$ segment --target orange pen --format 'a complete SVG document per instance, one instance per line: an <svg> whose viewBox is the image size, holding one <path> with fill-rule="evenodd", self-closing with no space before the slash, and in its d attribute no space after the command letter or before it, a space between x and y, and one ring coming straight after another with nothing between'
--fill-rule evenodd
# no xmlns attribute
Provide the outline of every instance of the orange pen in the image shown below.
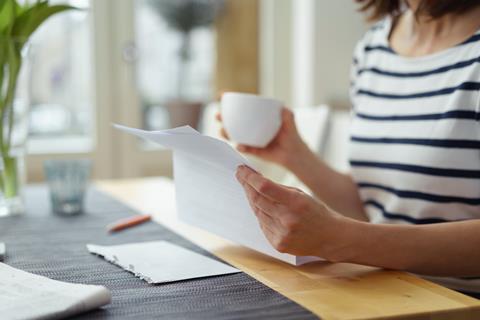
<svg viewBox="0 0 480 320"><path fill-rule="evenodd" d="M134 216L122 219L111 224L107 225L107 228L108 232L114 232L118 231L135 226L140 224L151 220L152 216L150 215L138 215Z"/></svg>

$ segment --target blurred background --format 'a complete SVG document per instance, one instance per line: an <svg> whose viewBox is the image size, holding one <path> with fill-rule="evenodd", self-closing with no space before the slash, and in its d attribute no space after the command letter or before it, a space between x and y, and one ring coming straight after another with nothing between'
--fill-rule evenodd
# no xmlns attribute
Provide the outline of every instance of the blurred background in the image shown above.
<svg viewBox="0 0 480 320"><path fill-rule="evenodd" d="M350 64L354 46L367 27L353 0L102 0L61 0L85 10L69 12L52 18L34 35L30 53L31 74L29 82L31 100L27 164L27 176L30 183L43 180L43 161L47 159L89 158L93 160L93 178L100 179L172 175L171 152L115 131L110 124L119 123L155 131L189 123L204 132L212 129L212 114L219 91L238 91L255 93L280 99L293 108L327 104L331 110L348 115L349 103L348 93ZM333 146L345 139L345 131L330 136Z"/></svg>

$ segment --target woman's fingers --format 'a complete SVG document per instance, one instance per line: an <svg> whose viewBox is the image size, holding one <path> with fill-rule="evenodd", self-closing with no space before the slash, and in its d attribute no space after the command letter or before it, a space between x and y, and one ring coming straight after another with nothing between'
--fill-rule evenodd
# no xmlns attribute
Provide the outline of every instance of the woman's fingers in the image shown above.
<svg viewBox="0 0 480 320"><path fill-rule="evenodd" d="M226 131L222 126L219 131L219 135L223 138L227 140L229 140L229 137ZM222 122L222 116L220 111L217 111L215 115L215 120L219 122Z"/></svg>
<svg viewBox="0 0 480 320"><path fill-rule="evenodd" d="M229 140L228 134L227 133L225 129L223 128L221 128L220 131L220 136L225 139Z"/></svg>
<svg viewBox="0 0 480 320"><path fill-rule="evenodd" d="M259 208L255 208L254 210L257 218L260 223L267 226L272 233L276 233L275 231L278 227L278 222L269 215Z"/></svg>
<svg viewBox="0 0 480 320"><path fill-rule="evenodd" d="M294 113L289 109L285 107L283 107L282 112L282 118L283 122L291 124L293 123L294 125Z"/></svg>
<svg viewBox="0 0 480 320"><path fill-rule="evenodd" d="M254 189L261 194L277 202L284 204L288 204L293 198L295 192L268 179L267 179L255 171L250 168L246 166L240 166L237 170L237 179L246 183L250 185Z"/></svg>
<svg viewBox="0 0 480 320"><path fill-rule="evenodd" d="M254 189L253 187L246 183L241 184L243 185L245 191L252 208L257 208L263 211L264 214L267 215L273 219L279 214L282 208L279 204L268 198L267 198Z"/></svg>
<svg viewBox="0 0 480 320"><path fill-rule="evenodd" d="M249 146L239 144L241 145L237 145L237 149L239 152L246 153L254 155L259 155L265 150L262 148L251 147Z"/></svg>
<svg viewBox="0 0 480 320"><path fill-rule="evenodd" d="M259 226L269 242L275 249L281 241L282 237L281 235L282 233L279 229L278 224L260 209L256 209L255 213L259 222Z"/></svg>
<svg viewBox="0 0 480 320"><path fill-rule="evenodd" d="M247 184L243 184L244 188L248 197L250 205L256 216L258 220L260 227L270 243L275 247L276 244L281 237L282 231L281 232L282 227L281 223L276 219L275 215L279 213L279 208L275 208L275 204L269 203L269 200L259 195L257 191ZM274 210L272 211L268 211L261 208L268 208L268 210ZM264 200L259 201L262 197Z"/></svg>
<svg viewBox="0 0 480 320"><path fill-rule="evenodd" d="M274 248L277 242L278 242L276 233L267 225L260 222L259 224L262 231L269 242Z"/></svg>

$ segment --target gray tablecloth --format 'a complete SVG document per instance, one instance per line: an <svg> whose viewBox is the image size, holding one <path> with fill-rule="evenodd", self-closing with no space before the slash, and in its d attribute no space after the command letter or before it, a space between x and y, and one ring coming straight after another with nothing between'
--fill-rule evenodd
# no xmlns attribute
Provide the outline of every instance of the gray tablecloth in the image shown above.
<svg viewBox="0 0 480 320"><path fill-rule="evenodd" d="M27 213L23 216L0 218L0 242L7 243L7 255L5 263L18 268L54 279L71 282L104 285L112 291L113 298L111 304L101 309L76 317L76 319L244 319L311 319L316 317L307 310L259 282L244 273L217 277L185 281L161 285L150 285L129 273L89 253L85 248L85 243L110 244L119 244L131 242L157 240L166 240L211 257L211 255L185 239L158 224L148 223L109 236L105 231L105 225L117 219L135 214L132 209L102 193L93 189L89 190L87 198L86 214L72 217L62 217L50 213L48 193L44 186L30 186L26 191Z"/></svg>

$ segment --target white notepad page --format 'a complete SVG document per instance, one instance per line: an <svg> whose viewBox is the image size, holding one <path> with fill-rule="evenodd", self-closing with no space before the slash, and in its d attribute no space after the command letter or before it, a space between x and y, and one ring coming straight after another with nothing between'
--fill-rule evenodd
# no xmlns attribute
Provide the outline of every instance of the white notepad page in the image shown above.
<svg viewBox="0 0 480 320"><path fill-rule="evenodd" d="M106 246L88 244L87 249L92 253L101 256L110 262L132 273L136 276L152 284L158 284L198 278L216 276L241 272L241 271L223 263L186 249L166 241L152 241Z"/></svg>
<svg viewBox="0 0 480 320"><path fill-rule="evenodd" d="M319 259L315 257L300 257L278 252L269 243L262 232L255 215L250 207L243 189L235 177L235 173L238 166L244 164L249 165L248 161L237 151L224 141L203 135L188 126L162 131L147 131L115 125L118 129L159 144L174 151L174 179L178 217L183 221L260 252L291 264L298 265Z"/></svg>
<svg viewBox="0 0 480 320"><path fill-rule="evenodd" d="M58 281L16 269L0 262L0 317L2 320L39 319L62 319L94 309L110 303L111 299L111 292L103 286L91 285L75 284Z"/></svg>

